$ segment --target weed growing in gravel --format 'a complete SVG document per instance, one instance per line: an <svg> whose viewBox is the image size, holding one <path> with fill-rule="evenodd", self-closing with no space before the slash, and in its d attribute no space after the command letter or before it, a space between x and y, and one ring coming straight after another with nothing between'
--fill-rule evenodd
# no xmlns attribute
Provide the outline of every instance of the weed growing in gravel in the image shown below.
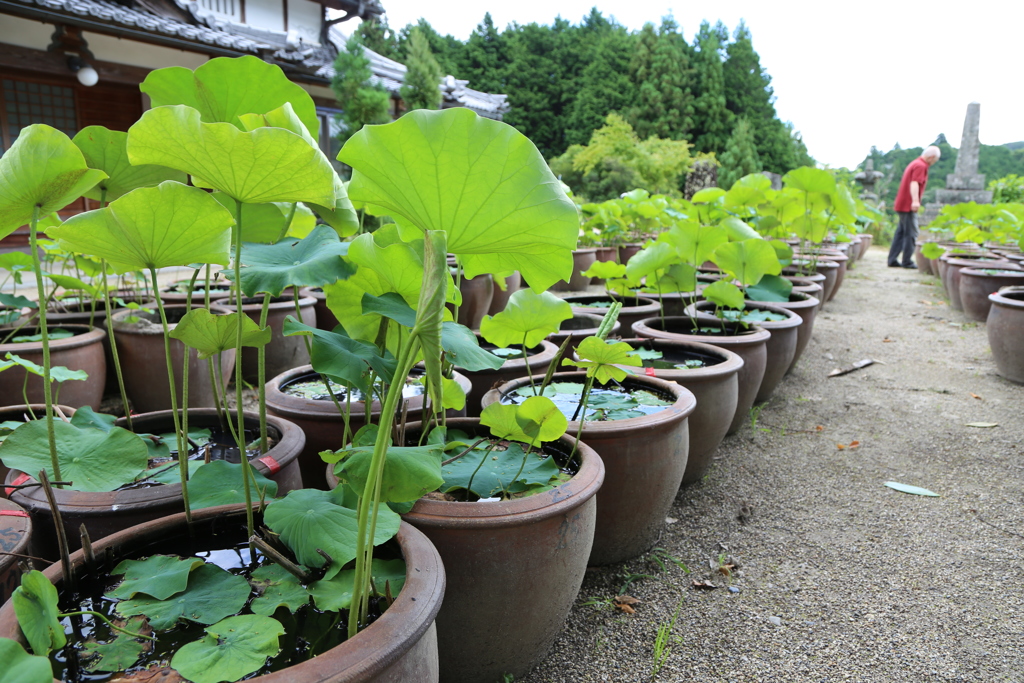
<svg viewBox="0 0 1024 683"><path fill-rule="evenodd" d="M652 679L656 677L662 667L670 652L673 645L678 644L682 642L682 636L673 635L673 630L678 618L685 596L679 602L671 620L668 622L659 625L654 644L654 659L651 674Z"/></svg>
<svg viewBox="0 0 1024 683"><path fill-rule="evenodd" d="M763 404L752 406L750 409L750 413L749 413L751 424L752 430L756 430L759 417L762 411L766 404L762 403Z"/></svg>
<svg viewBox="0 0 1024 683"><path fill-rule="evenodd" d="M670 554L663 548L657 547L652 550L650 554L650 560L657 564L661 572L666 571L666 566L665 561L670 562L682 569L685 574L689 574L690 570L681 560Z"/></svg>

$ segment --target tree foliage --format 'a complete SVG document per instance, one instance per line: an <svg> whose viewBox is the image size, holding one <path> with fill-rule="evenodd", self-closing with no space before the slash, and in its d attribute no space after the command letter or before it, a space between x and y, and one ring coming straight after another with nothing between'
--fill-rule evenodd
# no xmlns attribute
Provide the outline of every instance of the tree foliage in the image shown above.
<svg viewBox="0 0 1024 683"><path fill-rule="evenodd" d="M640 33L630 66L633 83L637 85L636 105L630 110L630 120L640 137L645 138L652 135L663 138L679 140L688 138L693 124L693 103L692 86L693 70L690 66L689 47L678 30L678 26L671 17L666 17L657 31L651 23L646 24Z"/></svg>
<svg viewBox="0 0 1024 683"><path fill-rule="evenodd" d="M714 29L706 21L702 23L694 42L696 50L694 60L698 95L694 104L695 113L694 136L697 149L704 152L721 153L724 149L732 129L732 112L728 109L725 89L724 72L719 37Z"/></svg>
<svg viewBox="0 0 1024 683"><path fill-rule="evenodd" d="M426 38L418 28L411 32L406 65L407 69L400 92L408 110L423 109L440 109L442 97L439 87L443 75L439 66L432 54Z"/></svg>
<svg viewBox="0 0 1024 683"><path fill-rule="evenodd" d="M390 100L389 95L383 86L373 82L369 61L363 51L363 46L357 34L353 34L347 42L344 50L340 51L336 58L334 66L336 74L332 80L331 86L343 110L340 118L343 128L338 139L343 142L360 130L364 125L386 123L390 120L389 112Z"/></svg>
<svg viewBox="0 0 1024 683"><path fill-rule="evenodd" d="M753 129L746 118L739 118L735 126L724 151L720 158L721 164L718 179L719 187L727 190L731 188L734 182L743 176L761 171L762 165L754 139Z"/></svg>

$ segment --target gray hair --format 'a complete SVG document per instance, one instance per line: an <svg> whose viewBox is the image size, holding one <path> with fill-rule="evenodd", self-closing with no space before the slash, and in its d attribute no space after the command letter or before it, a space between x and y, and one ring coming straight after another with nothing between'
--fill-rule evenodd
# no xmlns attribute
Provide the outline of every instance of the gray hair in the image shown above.
<svg viewBox="0 0 1024 683"><path fill-rule="evenodd" d="M923 157L934 157L937 161L941 156L941 152L940 148L934 145L930 145L924 149L921 155Z"/></svg>

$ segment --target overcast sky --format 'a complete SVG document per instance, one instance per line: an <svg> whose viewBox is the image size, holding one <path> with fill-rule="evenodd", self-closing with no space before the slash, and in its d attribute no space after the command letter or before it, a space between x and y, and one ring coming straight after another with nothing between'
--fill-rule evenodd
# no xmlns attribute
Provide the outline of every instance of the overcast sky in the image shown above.
<svg viewBox="0 0 1024 683"><path fill-rule="evenodd" d="M446 0L437 4L413 0L382 0L390 24L395 30L423 17L438 31L465 40L489 10L499 30L513 22L550 24L557 14L576 24L593 6L634 31L672 12L690 43L702 20L723 21L731 31L744 18L752 33L754 46L773 81L779 117L794 122L814 158L825 165L854 167L875 146L886 152L898 142L903 148L930 144L940 132L959 148L966 107L973 100L981 103L981 141L989 145L1024 140L1024 86L1021 81L1021 28L1024 23L1024 4L1017 0L972 0L957 8L951 3L912 3L899 0L838 3L734 0L722 3L668 2L661 0L608 1L604 0L503 0Z"/></svg>

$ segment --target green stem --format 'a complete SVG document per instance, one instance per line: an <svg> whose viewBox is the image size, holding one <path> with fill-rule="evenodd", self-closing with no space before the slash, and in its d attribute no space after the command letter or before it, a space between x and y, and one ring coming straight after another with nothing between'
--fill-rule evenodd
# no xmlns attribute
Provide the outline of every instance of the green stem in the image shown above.
<svg viewBox="0 0 1024 683"><path fill-rule="evenodd" d="M582 414L579 415L580 419L580 425L576 435L573 448L569 458L570 462L575 455L583 433L586 419L586 409L589 396L593 383L593 378L588 377L585 383L580 408L582 408ZM574 415L574 421L576 416Z"/></svg>
<svg viewBox="0 0 1024 683"><path fill-rule="evenodd" d="M104 615L101 613L90 610L83 610L74 612L60 613L58 616L62 618L65 617L91 615L105 622L107 626L116 631L137 638L155 641L157 637L134 632L115 625Z"/></svg>
<svg viewBox="0 0 1024 683"><path fill-rule="evenodd" d="M266 362L265 353L266 345L260 345L258 349L258 398L260 429L260 453L264 454L269 450L267 430L266 395ZM263 329L267 323L271 294L265 292L258 326Z"/></svg>
<svg viewBox="0 0 1024 683"><path fill-rule="evenodd" d="M104 294L106 314L106 324L109 342L114 363L114 367L125 416L129 431L133 431L132 418L125 388L123 374L119 359L119 354L114 333L112 304L108 289L104 287ZM105 283L106 280L106 261L101 259L101 275Z"/></svg>
<svg viewBox="0 0 1024 683"><path fill-rule="evenodd" d="M38 255L37 226L41 207L37 204L33 209L30 225L30 247L33 260L33 270L37 286L39 321L43 358L43 383L48 441L51 463L55 481L62 481L56 446L54 426L54 415L51 388L51 374L49 339L46 318L46 303L41 270Z"/></svg>
<svg viewBox="0 0 1024 683"><path fill-rule="evenodd" d="M527 336L524 332L524 338L521 346L523 354L523 358L528 376L530 381L530 385L535 396L537 393L536 388L529 362L527 344L526 346Z"/></svg>
<svg viewBox="0 0 1024 683"><path fill-rule="evenodd" d="M466 489L467 500L470 493L471 493L471 489L474 478L488 458L490 454L496 446L496 442L491 442L485 451L480 462L474 470L467 484Z"/></svg>
<svg viewBox="0 0 1024 683"><path fill-rule="evenodd" d="M236 441L243 470L243 487L246 506L247 538L253 537L255 528L252 507L252 494L250 484L250 465L246 449L244 421L242 363L242 338L243 326L240 317L244 315L243 306L243 298L241 288L241 264L242 202L236 199L236 213L238 217L234 232L234 257L233 262L236 303L236 311L239 316L236 335L235 379L237 428Z"/></svg>
<svg viewBox="0 0 1024 683"><path fill-rule="evenodd" d="M193 350L181 342L183 352L182 383L182 426L183 438L187 447L189 430L188 424L189 420L189 374ZM198 278L200 270L196 268L189 282L186 295L186 314L192 310L192 298L195 284ZM199 352L195 352L197 359Z"/></svg>
<svg viewBox="0 0 1024 683"><path fill-rule="evenodd" d="M177 393L174 378L174 372L170 344L169 327L159 288L156 269L151 266L150 271L162 326L164 347L171 401L171 409L177 445L179 469L186 520L191 529L192 522L188 491L188 469L187 465L188 457L187 441L183 439L177 402Z"/></svg>

